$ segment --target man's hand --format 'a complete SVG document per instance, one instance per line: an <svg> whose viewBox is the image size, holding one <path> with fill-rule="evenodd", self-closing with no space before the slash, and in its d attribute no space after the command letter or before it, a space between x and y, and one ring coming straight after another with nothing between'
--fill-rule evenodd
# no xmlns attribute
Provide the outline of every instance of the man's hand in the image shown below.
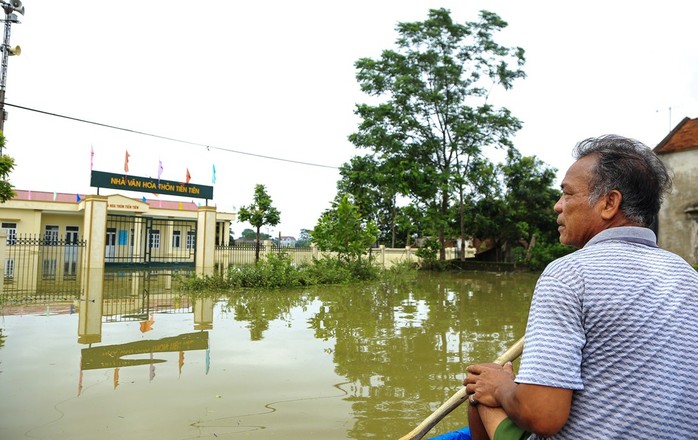
<svg viewBox="0 0 698 440"><path fill-rule="evenodd" d="M496 364L478 364L467 367L468 374L463 383L466 387L466 392L470 395L471 405L480 404L490 407L501 407L512 420L519 426L530 432L534 432L542 436L551 436L558 432L565 424L569 416L573 391L568 389L529 384L518 384L514 382L515 377L511 363L507 363L502 367Z"/></svg>
<svg viewBox="0 0 698 440"><path fill-rule="evenodd" d="M497 407L501 406L501 397L502 393L511 393L517 385L514 381L515 377L511 362L507 362L504 366L492 363L471 365L467 368L468 374L463 383L466 387L466 391L470 396L471 405L480 403L492 407Z"/></svg>

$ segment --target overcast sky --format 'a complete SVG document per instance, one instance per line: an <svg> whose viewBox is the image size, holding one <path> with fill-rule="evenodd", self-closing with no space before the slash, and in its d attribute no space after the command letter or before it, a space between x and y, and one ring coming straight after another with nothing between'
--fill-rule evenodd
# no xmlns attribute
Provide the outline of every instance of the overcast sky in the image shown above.
<svg viewBox="0 0 698 440"><path fill-rule="evenodd" d="M695 24L698 2L671 0L659 2L617 1L555 2L510 0L464 0L210 1L150 0L138 2L23 0L26 12L12 28L11 46L21 45L22 55L9 60L6 103L213 147L209 148L121 131L11 107L5 124L6 152L17 160L10 182L18 189L87 194L97 192L90 185L90 148L94 148L94 170L121 173L126 149L130 154L130 175L157 177L159 160L164 164L162 179L183 181L188 167L194 184L211 185L212 166L217 167L213 204L227 213L251 202L255 183L264 184L281 214L281 224L264 232L298 236L299 228L312 228L335 195L339 166L358 153L346 137L358 128L353 106L367 100L356 84L354 62L361 57L378 58L382 50L394 47L397 22L426 20L429 8L446 7L458 22L475 21L481 8L495 12L510 24L497 38L501 43L526 49L526 79L518 81L510 92L495 95L494 105L506 106L525 124L513 142L524 155L535 155L558 170L560 178L572 161L570 152L577 140L610 132L637 138L653 147L684 117L698 118L698 35ZM320 165L316 166L263 158L234 151ZM233 225L236 236L249 225ZM120 192L138 199L142 194Z"/></svg>

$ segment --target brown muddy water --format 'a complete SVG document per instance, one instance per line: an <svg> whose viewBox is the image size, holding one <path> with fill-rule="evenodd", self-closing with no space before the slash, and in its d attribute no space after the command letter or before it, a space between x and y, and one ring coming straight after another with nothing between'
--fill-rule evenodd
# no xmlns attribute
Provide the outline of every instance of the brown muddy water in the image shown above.
<svg viewBox="0 0 698 440"><path fill-rule="evenodd" d="M394 439L406 434L460 388L467 364L493 359L523 335L536 273L499 274L495 273L421 274L414 280L402 283L194 295L177 292L166 273L121 272L106 279L104 300L96 315L94 305L42 297L2 298L0 329L0 439L149 439ZM464 409L457 409L431 431L429 437L467 425Z"/></svg>

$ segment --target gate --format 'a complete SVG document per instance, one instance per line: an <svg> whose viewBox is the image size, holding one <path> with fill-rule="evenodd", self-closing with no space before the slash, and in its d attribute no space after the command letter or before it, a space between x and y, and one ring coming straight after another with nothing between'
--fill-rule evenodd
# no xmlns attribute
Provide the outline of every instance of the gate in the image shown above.
<svg viewBox="0 0 698 440"><path fill-rule="evenodd" d="M169 265L175 265L194 266L196 250L196 220L128 216L124 215L108 214L107 221L105 264L109 266L118 265Z"/></svg>

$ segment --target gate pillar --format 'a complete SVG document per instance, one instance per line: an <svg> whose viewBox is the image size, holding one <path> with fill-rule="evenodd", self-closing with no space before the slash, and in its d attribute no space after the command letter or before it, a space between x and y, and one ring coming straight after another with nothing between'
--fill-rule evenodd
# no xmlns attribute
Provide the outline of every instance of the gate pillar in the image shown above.
<svg viewBox="0 0 698 440"><path fill-rule="evenodd" d="M105 261L106 230L107 210L107 202L108 198L105 196L87 195L82 203L84 204L84 220L83 231L85 231L86 248L85 263L87 269L98 268L103 268Z"/></svg>
<svg viewBox="0 0 698 440"><path fill-rule="evenodd" d="M198 210L195 266L197 275L204 275L208 276L213 275L214 271L215 249L216 245L215 241L216 231L216 208L208 206L200 206Z"/></svg>
<svg viewBox="0 0 698 440"><path fill-rule="evenodd" d="M85 340L92 342L101 340L101 321L106 249L107 196L87 195L81 205L84 211L84 220L83 227L86 243L82 276L82 292L80 300L80 311L78 329L79 336Z"/></svg>

